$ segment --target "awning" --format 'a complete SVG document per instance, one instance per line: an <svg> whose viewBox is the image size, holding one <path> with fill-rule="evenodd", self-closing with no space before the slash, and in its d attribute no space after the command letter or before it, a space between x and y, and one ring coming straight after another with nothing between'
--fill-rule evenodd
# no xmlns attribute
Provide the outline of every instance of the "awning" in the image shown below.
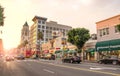
<svg viewBox="0 0 120 76"><path fill-rule="evenodd" d="M120 39L115 39L117 40L112 40L99 42L96 43L96 50L99 51L109 51L116 50L120 50Z"/></svg>
<svg viewBox="0 0 120 76"><path fill-rule="evenodd" d="M120 50L120 39L115 39L117 40L110 40L110 50Z"/></svg>
<svg viewBox="0 0 120 76"><path fill-rule="evenodd" d="M61 50L57 50L56 49L55 54L57 53L61 53L63 51Z"/></svg>
<svg viewBox="0 0 120 76"><path fill-rule="evenodd" d="M68 53L73 53L71 54L78 52L74 50L69 50Z"/></svg>
<svg viewBox="0 0 120 76"><path fill-rule="evenodd" d="M86 50L86 52L95 52L95 48L88 48L90 49Z"/></svg>
<svg viewBox="0 0 120 76"><path fill-rule="evenodd" d="M57 50L56 49L55 54L64 52L65 53L66 53L70 50Z"/></svg>

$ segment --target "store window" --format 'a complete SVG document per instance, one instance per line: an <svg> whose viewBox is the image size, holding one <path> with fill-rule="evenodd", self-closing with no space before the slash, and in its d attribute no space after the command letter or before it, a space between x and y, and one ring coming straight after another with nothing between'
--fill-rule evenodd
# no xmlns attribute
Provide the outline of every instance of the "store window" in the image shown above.
<svg viewBox="0 0 120 76"><path fill-rule="evenodd" d="M117 28L117 26L113 27L115 28L115 33L118 33L119 32Z"/></svg>
<svg viewBox="0 0 120 76"><path fill-rule="evenodd" d="M100 37L102 37L102 29L98 30L100 31Z"/></svg>
<svg viewBox="0 0 120 76"><path fill-rule="evenodd" d="M109 28L106 28L106 34L109 35Z"/></svg>

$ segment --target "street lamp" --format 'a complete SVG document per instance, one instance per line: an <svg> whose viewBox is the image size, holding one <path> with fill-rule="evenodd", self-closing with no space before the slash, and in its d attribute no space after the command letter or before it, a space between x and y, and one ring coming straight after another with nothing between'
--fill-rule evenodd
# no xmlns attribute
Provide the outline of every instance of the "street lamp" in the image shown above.
<svg viewBox="0 0 120 76"><path fill-rule="evenodd" d="M63 45L62 56L63 57L64 56L64 52L66 43L66 38L62 38L62 40L61 44Z"/></svg>

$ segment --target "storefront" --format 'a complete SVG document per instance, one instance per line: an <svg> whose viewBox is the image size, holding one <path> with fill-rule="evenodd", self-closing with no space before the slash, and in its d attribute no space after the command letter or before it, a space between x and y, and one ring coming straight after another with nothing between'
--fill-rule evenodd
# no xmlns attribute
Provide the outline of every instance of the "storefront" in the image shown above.
<svg viewBox="0 0 120 76"><path fill-rule="evenodd" d="M96 46L96 50L98 53L98 59L101 59L105 56L109 56L114 55L118 57L120 57L120 39L114 39L116 40L111 40L99 42L97 42Z"/></svg>
<svg viewBox="0 0 120 76"><path fill-rule="evenodd" d="M86 54L87 58L86 56L87 60L92 61L96 60L95 59L95 48L90 48L87 50L86 51L87 56Z"/></svg>

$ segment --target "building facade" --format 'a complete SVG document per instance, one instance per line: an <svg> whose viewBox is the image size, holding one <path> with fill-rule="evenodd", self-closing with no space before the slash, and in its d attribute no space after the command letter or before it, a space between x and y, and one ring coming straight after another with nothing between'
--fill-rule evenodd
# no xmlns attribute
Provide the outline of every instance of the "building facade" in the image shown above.
<svg viewBox="0 0 120 76"><path fill-rule="evenodd" d="M55 53L55 51L60 50L66 49L73 50L77 49L78 48L74 45L68 42L67 41L67 36L60 36L51 40L46 43L42 44L42 51L47 52L45 51L49 51L46 53ZM63 43L63 38L66 39L66 43L67 44L63 45L62 41ZM53 45L52 46L51 41L53 41Z"/></svg>
<svg viewBox="0 0 120 76"><path fill-rule="evenodd" d="M84 50L84 58L85 56L84 60L94 61L96 59L95 56L95 50L96 46L95 48L97 41L97 34L91 34L91 38L85 43L84 48L85 52Z"/></svg>
<svg viewBox="0 0 120 76"><path fill-rule="evenodd" d="M118 57L120 56L120 50L119 52L120 48L120 34L117 28L117 25L120 24L120 15L119 15L112 17L98 22L96 23L97 33L97 39L96 50L98 53L98 58L100 59L104 57L102 56L113 55L114 55Z"/></svg>
<svg viewBox="0 0 120 76"><path fill-rule="evenodd" d="M21 32L21 43L24 43L25 41L29 42L29 26L26 21L25 24L24 24L22 29Z"/></svg>
<svg viewBox="0 0 120 76"><path fill-rule="evenodd" d="M46 22L47 18L36 16L31 20L34 22L30 29L30 45L33 51L34 49L34 51L39 50L37 48L39 44L45 43L46 37ZM40 41L38 38L38 32L41 32L43 35L43 40Z"/></svg>
<svg viewBox="0 0 120 76"><path fill-rule="evenodd" d="M58 32L56 33L62 32L64 36L66 36L68 31L72 29L72 27L60 24L56 23L58 22L51 21L47 22L47 18L42 17L38 16L36 16L32 19L34 23L31 27L30 30L30 40L31 48L34 50L36 50L37 46L37 44L42 44L48 42L48 41L54 39L52 38L57 37L60 35L56 36L58 35L54 36L53 35L53 31L54 33ZM43 35L43 39L42 40L38 40L38 32L42 32Z"/></svg>

